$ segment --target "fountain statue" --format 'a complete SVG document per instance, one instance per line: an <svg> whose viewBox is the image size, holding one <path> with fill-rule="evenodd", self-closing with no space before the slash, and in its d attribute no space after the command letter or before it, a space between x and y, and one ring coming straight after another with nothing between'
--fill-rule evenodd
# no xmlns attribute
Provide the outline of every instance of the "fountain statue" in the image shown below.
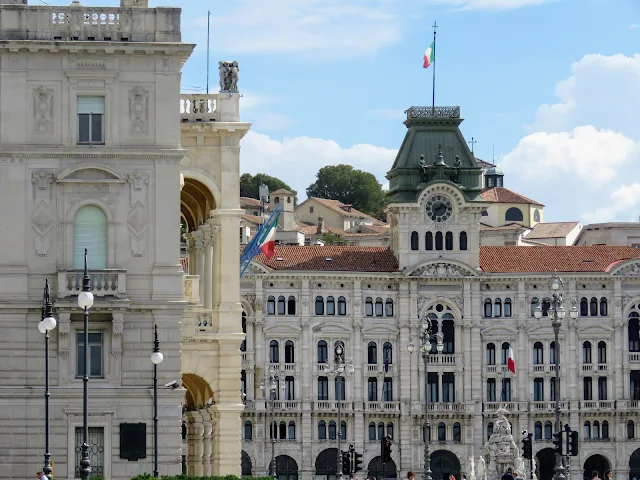
<svg viewBox="0 0 640 480"><path fill-rule="evenodd" d="M510 424L505 416L508 412L502 405L496 412L498 418L494 423L494 430L488 441L483 445L483 456L480 457L477 476L479 480L500 480L509 467L518 472L523 478L527 478L528 472L523 459L513 437Z"/></svg>

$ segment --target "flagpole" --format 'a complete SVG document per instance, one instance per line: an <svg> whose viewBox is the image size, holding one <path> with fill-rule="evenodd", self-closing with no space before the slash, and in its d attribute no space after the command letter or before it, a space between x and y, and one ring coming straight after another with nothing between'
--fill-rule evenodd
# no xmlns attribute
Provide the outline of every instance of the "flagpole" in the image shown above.
<svg viewBox="0 0 640 480"><path fill-rule="evenodd" d="M435 54L436 56L436 36L437 22L434 21L433 28L433 71L432 76L433 74L432 89L432 115L435 115L435 87L436 59Z"/></svg>

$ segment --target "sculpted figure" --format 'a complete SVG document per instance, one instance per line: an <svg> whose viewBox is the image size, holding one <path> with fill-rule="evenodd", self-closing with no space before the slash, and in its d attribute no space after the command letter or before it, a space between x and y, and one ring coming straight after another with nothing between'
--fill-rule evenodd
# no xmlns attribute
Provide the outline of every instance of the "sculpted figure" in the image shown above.
<svg viewBox="0 0 640 480"><path fill-rule="evenodd" d="M226 62L219 61L219 77L220 89L222 90L226 90L227 85L227 81L228 67L227 68Z"/></svg>
<svg viewBox="0 0 640 480"><path fill-rule="evenodd" d="M229 67L229 73L228 90L233 92L237 92L237 87L239 76L239 67L237 61L232 61Z"/></svg>

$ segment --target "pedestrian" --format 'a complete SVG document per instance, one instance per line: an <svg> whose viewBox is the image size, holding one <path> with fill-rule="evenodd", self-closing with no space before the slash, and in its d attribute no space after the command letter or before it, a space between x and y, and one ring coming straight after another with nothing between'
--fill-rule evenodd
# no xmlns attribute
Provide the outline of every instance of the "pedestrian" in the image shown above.
<svg viewBox="0 0 640 480"><path fill-rule="evenodd" d="M37 478L38 480L43 479L47 480L45 479L48 478L44 476L43 472L37 472Z"/></svg>
<svg viewBox="0 0 640 480"><path fill-rule="evenodd" d="M461 475L461 480L467 480L466 475L464 474Z"/></svg>
<svg viewBox="0 0 640 480"><path fill-rule="evenodd" d="M413 471L409 471L407 475L407 480L415 480L415 473Z"/></svg>
<svg viewBox="0 0 640 480"><path fill-rule="evenodd" d="M524 480L524 479L520 473L521 472L516 471L514 474L515 478L515 480Z"/></svg>
<svg viewBox="0 0 640 480"><path fill-rule="evenodd" d="M450 474L448 478L448 480L456 480L455 476L452 474Z"/></svg>
<svg viewBox="0 0 640 480"><path fill-rule="evenodd" d="M607 470L604 476L605 480L613 480L612 470Z"/></svg>
<svg viewBox="0 0 640 480"><path fill-rule="evenodd" d="M506 473L502 476L501 480L515 480L513 473L513 468L511 467L509 467Z"/></svg>
<svg viewBox="0 0 640 480"><path fill-rule="evenodd" d="M592 480L600 480L598 471L597 470L593 470L592 473Z"/></svg>

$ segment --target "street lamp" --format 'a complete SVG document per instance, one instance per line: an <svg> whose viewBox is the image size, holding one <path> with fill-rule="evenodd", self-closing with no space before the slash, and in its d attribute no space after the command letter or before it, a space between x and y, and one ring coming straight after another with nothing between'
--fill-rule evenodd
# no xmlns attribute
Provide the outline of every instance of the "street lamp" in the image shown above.
<svg viewBox="0 0 640 480"><path fill-rule="evenodd" d="M154 430L154 472L153 474L154 478L158 478L158 390L157 367L163 360L163 354L160 352L158 336L157 325L154 325L154 347L153 352L151 355L151 360L153 364L154 401L154 414L153 418Z"/></svg>
<svg viewBox="0 0 640 480"><path fill-rule="evenodd" d="M38 330L45 335L45 427L45 448L43 472L46 479L51 480L52 475L50 447L49 416L49 402L50 398L49 387L49 332L55 329L57 323L52 314L52 310L53 306L50 299L50 288L47 280L45 280L44 294L41 320L38 326Z"/></svg>
<svg viewBox="0 0 640 480"><path fill-rule="evenodd" d="M90 290L91 279L88 273L87 262L87 250L85 247L84 258L84 271L82 283L82 290L78 296L78 305L84 310L83 355L83 443L81 447L81 451L80 472L82 480L87 480L91 474L91 470L89 457L88 434L88 384L89 380L88 373L89 353L88 342L88 312L93 304L94 298Z"/></svg>
<svg viewBox="0 0 640 480"><path fill-rule="evenodd" d="M276 397L278 391L279 375L278 369L275 366L271 365L268 371L269 381L269 385L265 385L263 381L260 386L261 390L268 389L270 393L271 411L270 430L271 428L271 459L269 471L269 475L274 478L278 478L276 474L275 455L276 429L274 415L274 409ZM286 386L283 384L280 389L284 392Z"/></svg>
<svg viewBox="0 0 640 480"><path fill-rule="evenodd" d="M427 314L421 320L419 340L420 338L420 350L424 365L425 389L425 422L423 430L425 438L424 457L424 463L423 480L432 480L431 461L431 454L429 448L429 436L430 432L428 416L429 412L428 387L428 376L427 372L429 359L432 347L431 340L435 338L436 342L436 350L438 354L441 354L444 348L442 332L433 333L431 320ZM409 353L415 352L415 345L411 342L408 346Z"/></svg>
<svg viewBox="0 0 640 480"><path fill-rule="evenodd" d="M334 359L333 366L324 365L323 371L327 373L334 373L336 378L340 378L345 373L353 373L354 367L352 359L345 359L345 353L344 344L341 340L334 343ZM343 398L346 389L344 381L338 383L340 391L338 393L339 396L338 401L338 424L337 428L338 432L337 437L338 442L337 465L337 480L342 480L342 468L341 445L342 428L341 411Z"/></svg>
<svg viewBox="0 0 640 480"><path fill-rule="evenodd" d="M566 311L564 307L564 282L556 272L551 279L549 286L550 288L550 296L543 298L542 302L548 304L548 310L544 312L539 299L534 312L535 319L540 319L546 313L551 319L554 335L555 385L555 430L558 435L561 435L560 412L560 384L559 377L560 361L559 332L562 320L566 315ZM555 473L554 480L564 480L565 478L561 455L556 453L556 465L554 469ZM575 298L571 298L572 304L570 311L570 317L574 319L578 317L577 302Z"/></svg>

